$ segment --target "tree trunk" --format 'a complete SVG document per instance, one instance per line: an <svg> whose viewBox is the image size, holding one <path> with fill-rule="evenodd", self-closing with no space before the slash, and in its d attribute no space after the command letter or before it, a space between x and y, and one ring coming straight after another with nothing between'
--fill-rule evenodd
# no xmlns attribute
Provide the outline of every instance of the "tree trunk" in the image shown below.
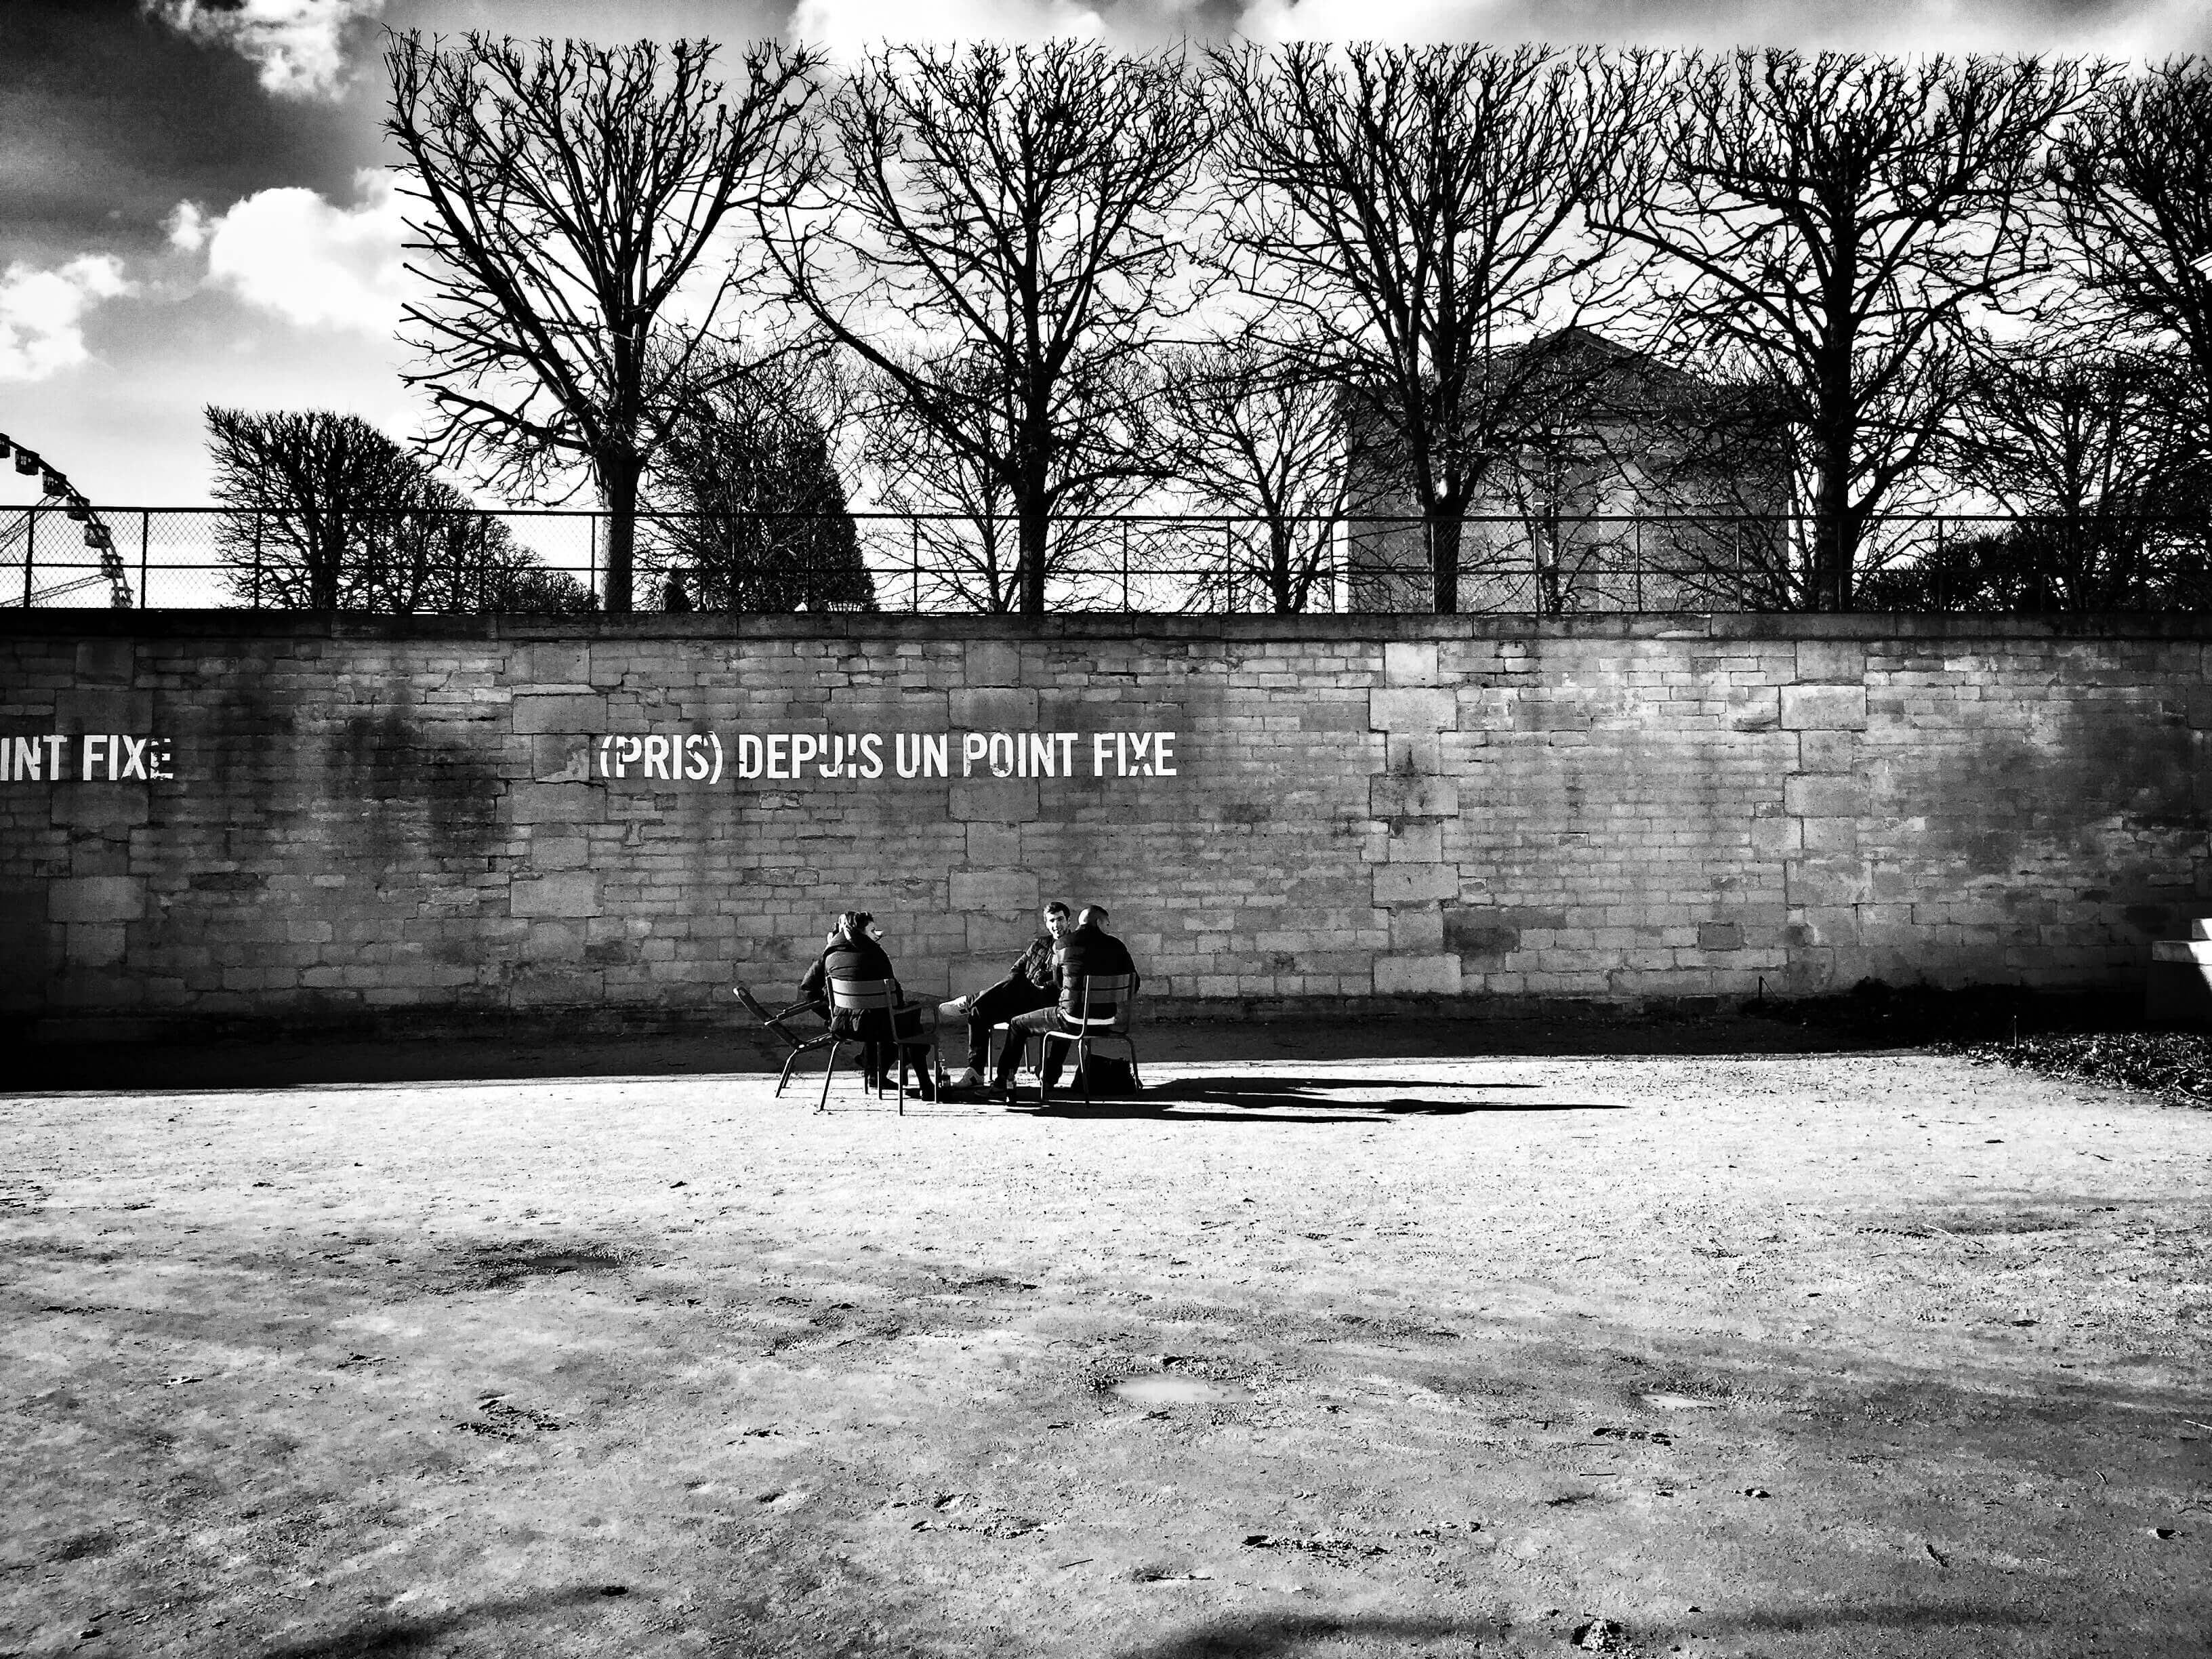
<svg viewBox="0 0 2212 1659"><path fill-rule="evenodd" d="M1270 581L1275 614L1288 615L1297 610L1292 588L1291 565L1292 540L1296 534L1295 524L1278 521L1269 525L1270 554Z"/></svg>
<svg viewBox="0 0 2212 1659"><path fill-rule="evenodd" d="M1455 615L1458 613L1460 555L1463 528L1463 514L1439 508L1425 522L1429 541L1434 615Z"/></svg>
<svg viewBox="0 0 2212 1659"><path fill-rule="evenodd" d="M1845 467L1824 453L1815 506L1812 609L1817 611L1842 611L1850 608L1850 570L1856 550L1850 515Z"/></svg>
<svg viewBox="0 0 2212 1659"><path fill-rule="evenodd" d="M333 611L337 608L341 568L347 544L349 527L341 516L332 514L318 523L313 518L307 521L305 539L307 546L308 608L314 611Z"/></svg>
<svg viewBox="0 0 2212 1659"><path fill-rule="evenodd" d="M598 464L603 499L608 516L604 610L610 614L628 614L633 610L634 568L637 503L642 469L635 455L622 453L599 457Z"/></svg>
<svg viewBox="0 0 2212 1659"><path fill-rule="evenodd" d="M1020 611L1026 616L1042 616L1045 610L1046 586L1045 579L1050 528L1049 502L1041 480L1032 485L1026 479L1017 502L1017 511L1021 589Z"/></svg>
<svg viewBox="0 0 2212 1659"><path fill-rule="evenodd" d="M1020 611L1023 615L1041 616L1045 610L1045 568L1048 547L1048 517L1042 507L1024 501L1020 510L1018 523L1020 580Z"/></svg>

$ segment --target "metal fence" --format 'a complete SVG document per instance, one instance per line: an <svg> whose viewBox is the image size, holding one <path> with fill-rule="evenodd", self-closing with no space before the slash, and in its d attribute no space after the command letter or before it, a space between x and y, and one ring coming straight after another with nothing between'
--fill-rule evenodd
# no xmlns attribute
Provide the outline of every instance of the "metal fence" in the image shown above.
<svg viewBox="0 0 2212 1659"><path fill-rule="evenodd" d="M606 520L599 511L535 510L381 519L369 514L312 528L285 514L185 508L0 508L0 605L41 607L338 609L391 614L579 611L599 608L605 588ZM945 614L1018 611L1022 593L1015 523L949 514L857 513L837 516L641 514L635 555L633 609L771 611L849 610ZM1058 613L1405 612L1432 610L1431 526L1418 518L1336 518L1284 524L1222 515L1122 514L1054 520L1047 544L1046 608ZM1806 609L1814 525L1807 518L1745 515L1470 515L1462 528L1458 608L1462 613L1547 615ZM2044 520L1994 514L1893 514L1869 523L1860 543L1857 605L1875 610L2212 609L2212 533L2203 523Z"/></svg>

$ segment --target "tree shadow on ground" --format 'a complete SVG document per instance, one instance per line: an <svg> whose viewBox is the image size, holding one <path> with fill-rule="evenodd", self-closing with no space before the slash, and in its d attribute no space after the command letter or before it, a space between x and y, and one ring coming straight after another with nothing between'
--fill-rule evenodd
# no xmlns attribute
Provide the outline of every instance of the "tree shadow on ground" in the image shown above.
<svg viewBox="0 0 2212 1659"><path fill-rule="evenodd" d="M1508 1637L1512 1627L1493 1621L1464 1622L1428 1618L1287 1613L1214 1620L1143 1646L1119 1648L1114 1659L1269 1659L1296 1655L1318 1644L1358 1645L1362 1651L1426 1653L1437 1644L1452 1642L1471 1651ZM1583 1616L1563 1622L1556 1633L1576 1649L1638 1652L1673 1639L1710 1638L1720 1631L1771 1633L1855 1627L1884 1632L1969 1632L1976 1629L2025 1627L2045 1621L2016 1607L1993 1604L1935 1605L1901 1603L1788 1607L1734 1615L1620 1626L1586 1642L1582 1635L1597 1620Z"/></svg>
<svg viewBox="0 0 2212 1659"><path fill-rule="evenodd" d="M1295 1654L1318 1643L1358 1643L1390 1648L1407 1645L1425 1652L1431 1644L1448 1641L1461 1643L1468 1650L1504 1634L1500 1626L1488 1621L1466 1623L1432 1618L1282 1613L1214 1620L1156 1643L1116 1650L1113 1659L1261 1659Z"/></svg>
<svg viewBox="0 0 2212 1659"><path fill-rule="evenodd" d="M482 1603L448 1613L418 1618L378 1617L345 1631L255 1649L257 1659L410 1659L437 1650L435 1646L485 1625L538 1616L564 1608L617 1601L628 1594L619 1587L578 1586L535 1595Z"/></svg>

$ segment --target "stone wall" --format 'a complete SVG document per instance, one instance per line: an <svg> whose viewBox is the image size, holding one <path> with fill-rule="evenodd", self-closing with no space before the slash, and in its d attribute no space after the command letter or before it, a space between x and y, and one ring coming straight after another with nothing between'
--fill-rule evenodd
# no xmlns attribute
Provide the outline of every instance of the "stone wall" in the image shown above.
<svg viewBox="0 0 2212 1659"><path fill-rule="evenodd" d="M986 983L1026 939L1041 897L1105 901L1160 997L1284 1009L1441 997L1471 1012L1532 996L1616 1000L1830 993L1866 979L2121 988L2142 983L2151 942L2209 904L2201 757L2211 717L2201 624L2190 618L1222 618L635 617L556 625L496 619L387 623L204 613L12 613L0 622L2 1012L47 1031L234 1020L344 1021L398 1011L733 1018L732 979L783 993L839 908L873 908L910 989L933 995ZM738 777L743 738L877 735L879 776ZM1007 777L961 757L968 733L1042 734ZM1122 773L1112 733L1172 733L1169 774ZM897 738L944 737L951 776L897 776Z"/></svg>

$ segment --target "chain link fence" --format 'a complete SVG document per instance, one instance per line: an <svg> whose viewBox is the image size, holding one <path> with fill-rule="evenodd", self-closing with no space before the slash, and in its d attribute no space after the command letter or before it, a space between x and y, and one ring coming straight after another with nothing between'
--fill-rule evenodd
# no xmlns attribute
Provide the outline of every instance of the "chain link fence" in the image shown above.
<svg viewBox="0 0 2212 1659"><path fill-rule="evenodd" d="M576 613L599 609L605 592L607 520L601 512L542 510L324 520L224 509L0 509L0 604L46 608L340 610L386 614ZM1045 549L1045 608L1057 613L1423 612L1432 610L1434 526L1418 518L1360 517L1289 521L1183 514L1056 519ZM834 517L640 515L632 580L634 610L989 613L1020 610L1022 564L1015 522L949 515L854 513ZM1465 614L1548 615L1808 609L1814 525L1802 517L1739 515L1472 515L1459 527L1459 610ZM2114 519L2052 520L1981 514L1897 514L1871 521L1861 534L1854 600L1862 610L2212 609L2212 528L2202 523Z"/></svg>

